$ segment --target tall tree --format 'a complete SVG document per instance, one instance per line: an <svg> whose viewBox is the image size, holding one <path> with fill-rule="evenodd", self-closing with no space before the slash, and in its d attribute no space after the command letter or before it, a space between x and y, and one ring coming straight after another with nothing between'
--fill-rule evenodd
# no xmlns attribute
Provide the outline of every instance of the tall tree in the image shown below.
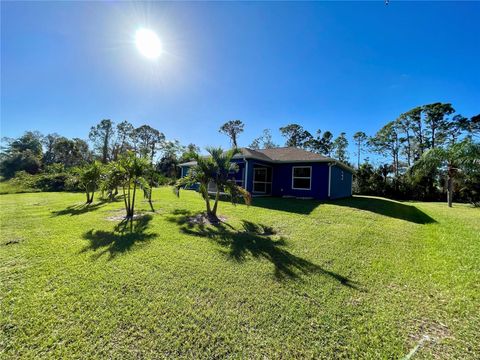
<svg viewBox="0 0 480 360"><path fill-rule="evenodd" d="M423 123L422 116L422 107L416 107L410 110L403 114L402 114L405 119L403 122L409 124L411 129L413 133L413 140L410 144L413 158L413 161L417 160L423 153L427 147L425 141L425 136Z"/></svg>
<svg viewBox="0 0 480 360"><path fill-rule="evenodd" d="M355 133L353 137L356 145L357 147L357 169L361 167L360 166L361 153L363 149L368 138L366 134L361 131L359 131Z"/></svg>
<svg viewBox="0 0 480 360"><path fill-rule="evenodd" d="M220 127L219 132L225 134L230 138L233 149L238 147L237 141L239 134L243 132L244 130L244 123L240 120L230 120L225 123Z"/></svg>
<svg viewBox="0 0 480 360"><path fill-rule="evenodd" d="M115 129L113 128L114 123L109 119L102 119L100 123L90 128L89 138L94 145L95 150L99 152L101 156L102 163L107 163L109 159L109 155L111 143L114 136Z"/></svg>
<svg viewBox="0 0 480 360"><path fill-rule="evenodd" d="M152 164L156 153L164 144L165 138L164 134L148 125L143 125L136 129L135 130L135 135L137 142L137 150L139 154L143 157L147 158Z"/></svg>
<svg viewBox="0 0 480 360"><path fill-rule="evenodd" d="M386 157L391 156L392 160L393 170L396 178L398 177L399 171L399 154L400 148L397 123L393 121L387 124L378 131L374 136L369 139L369 145L373 151L381 155Z"/></svg>
<svg viewBox="0 0 480 360"><path fill-rule="evenodd" d="M448 206L452 207L454 191L454 180L463 172L467 172L477 171L480 166L480 145L468 138L445 148L439 147L431 149L424 154L421 159L414 164L413 168L413 172L421 175L430 173L436 169L443 169L447 177L447 198Z"/></svg>
<svg viewBox="0 0 480 360"><path fill-rule="evenodd" d="M285 145L285 146L292 147L304 148L308 146L308 142L312 139L312 135L301 126L297 124L289 124L279 129L282 135L287 139Z"/></svg>
<svg viewBox="0 0 480 360"><path fill-rule="evenodd" d="M405 144L404 151L407 159L407 163L409 167L411 166L412 152L412 125L411 118L405 114L401 114L397 121L397 127L404 136L399 138L400 143Z"/></svg>
<svg viewBox="0 0 480 360"><path fill-rule="evenodd" d="M112 151L113 155L113 160L117 160L120 154L122 154L129 150L133 149L133 143L135 135L135 129L132 124L125 120L120 123L116 125L116 136L113 147Z"/></svg>
<svg viewBox="0 0 480 360"><path fill-rule="evenodd" d="M329 131L325 131L322 136L320 140L319 148L321 153L327 156L331 156L333 149L333 134Z"/></svg>
<svg viewBox="0 0 480 360"><path fill-rule="evenodd" d="M444 130L446 128L445 124L447 116L455 112L451 104L447 103L434 103L423 106L423 111L425 114L425 122L427 126L427 133L430 136L429 141L430 148L434 148L438 145L442 144L446 137Z"/></svg>
<svg viewBox="0 0 480 360"><path fill-rule="evenodd" d="M348 156L347 152L348 144L349 144L345 132L343 132L333 141L334 156L336 159L342 162L348 162Z"/></svg>

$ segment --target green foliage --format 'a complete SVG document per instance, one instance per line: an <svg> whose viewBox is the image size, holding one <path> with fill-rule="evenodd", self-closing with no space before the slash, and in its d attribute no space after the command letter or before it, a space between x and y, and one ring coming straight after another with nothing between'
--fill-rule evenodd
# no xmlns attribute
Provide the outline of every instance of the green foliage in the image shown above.
<svg viewBox="0 0 480 360"><path fill-rule="evenodd" d="M208 147L207 151L210 155L205 157L197 156L196 160L197 164L191 168L186 176L178 180L174 188L175 192L179 196L181 188L187 187L191 187L198 184L200 193L205 201L207 214L213 221L217 221L217 210L221 192L228 194L232 202L235 203L239 197L243 198L246 204L250 204L251 200L251 196L249 192L237 185L231 174L238 171L238 166L232 162L232 157L240 151L235 148L225 151L221 148ZM210 203L209 187L210 183L214 185L215 198L213 208Z"/></svg>
<svg viewBox="0 0 480 360"><path fill-rule="evenodd" d="M93 163L86 166L78 169L78 179L80 186L84 189L87 198L86 203L89 204L93 202L95 192L99 187L102 174L102 165L98 161L94 161Z"/></svg>
<svg viewBox="0 0 480 360"><path fill-rule="evenodd" d="M296 124L289 124L279 129L281 133L286 139L285 146L290 147L307 148L313 138L311 134L300 125Z"/></svg>
<svg viewBox="0 0 480 360"><path fill-rule="evenodd" d="M111 169L110 174L116 178L112 182L112 183L121 185L126 213L126 217L131 219L134 215L137 189L142 190L145 197L150 198L151 188L145 177L148 175L148 172L151 167L150 163L144 158L137 157L134 152L128 152L121 156L118 161L112 164L113 169Z"/></svg>
<svg viewBox="0 0 480 360"><path fill-rule="evenodd" d="M237 145L237 140L240 133L244 132L244 125L242 121L240 120L230 120L225 123L220 127L219 132L225 134L229 137L231 141L232 147L237 148L238 144Z"/></svg>

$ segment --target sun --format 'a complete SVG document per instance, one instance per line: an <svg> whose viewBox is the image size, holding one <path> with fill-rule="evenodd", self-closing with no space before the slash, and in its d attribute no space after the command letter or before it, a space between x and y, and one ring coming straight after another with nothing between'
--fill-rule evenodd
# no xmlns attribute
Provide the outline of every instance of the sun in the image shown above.
<svg viewBox="0 0 480 360"><path fill-rule="evenodd" d="M137 48L141 54L147 58L155 60L161 55L162 51L162 46L160 40L156 34L156 33L148 29L142 28L137 30L135 36L135 43Z"/></svg>

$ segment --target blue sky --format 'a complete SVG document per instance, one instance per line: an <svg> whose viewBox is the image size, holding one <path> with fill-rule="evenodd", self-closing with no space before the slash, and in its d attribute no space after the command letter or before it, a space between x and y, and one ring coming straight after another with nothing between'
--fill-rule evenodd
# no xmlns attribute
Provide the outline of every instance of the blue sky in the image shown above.
<svg viewBox="0 0 480 360"><path fill-rule="evenodd" d="M38 2L1 2L1 136L18 136L26 130L38 130L44 133L55 132L71 137L87 137L89 128L105 117L118 122L126 119L136 125L149 124L186 144L192 142L201 145L228 145L228 139L216 131L225 120L240 119L247 125L239 140L240 145L245 146L265 128L272 128L276 143L284 143L277 128L289 123L299 123L312 132L319 129L332 131L336 135L343 130L351 137L358 129L372 134L385 123L414 106L436 101L451 102L460 114L471 116L480 112L480 29L478 25L480 2L401 2L393 0L386 7L382 1L356 2L290 3L286 2L218 3ZM148 60L137 51L133 42L135 30L144 26L157 32L165 51L157 61Z"/></svg>

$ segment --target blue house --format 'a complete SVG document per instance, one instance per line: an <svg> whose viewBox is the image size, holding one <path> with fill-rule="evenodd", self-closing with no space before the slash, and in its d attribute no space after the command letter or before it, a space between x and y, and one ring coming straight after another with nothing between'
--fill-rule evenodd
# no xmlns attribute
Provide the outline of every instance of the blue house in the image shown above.
<svg viewBox="0 0 480 360"><path fill-rule="evenodd" d="M239 153L234 156L233 161L238 165L239 171L231 175L238 185L242 186L254 196L273 196L303 198L311 198L320 200L344 198L352 195L352 180L354 169L334 159L293 147L283 147L281 148L261 149L255 150L247 148L241 148ZM186 175L190 167L195 166L195 161L180 164L182 177Z"/></svg>

